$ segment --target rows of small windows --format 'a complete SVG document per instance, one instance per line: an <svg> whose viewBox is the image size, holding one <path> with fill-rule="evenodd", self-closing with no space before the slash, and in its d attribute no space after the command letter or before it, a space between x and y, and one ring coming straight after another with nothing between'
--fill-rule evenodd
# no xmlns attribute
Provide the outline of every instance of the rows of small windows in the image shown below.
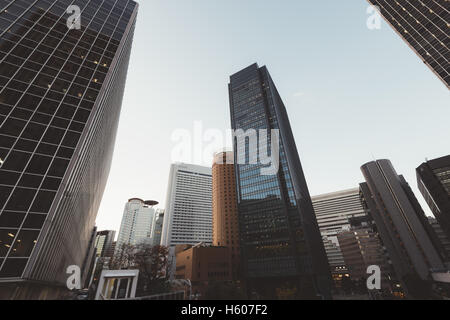
<svg viewBox="0 0 450 320"><path fill-rule="evenodd" d="M4 229L0 229L0 267L4 261L4 264L0 271L0 277L19 277L24 269L27 259L21 257L29 257L36 243L39 232L38 230L31 230L23 229L19 232L18 230ZM9 258L7 259L2 258L2 255L4 258L9 251ZM16 241L12 245L14 238Z"/></svg>
<svg viewBox="0 0 450 320"><path fill-rule="evenodd" d="M358 210L362 210L361 203L358 201L354 201L350 202L346 201L338 202L332 202L322 203L315 201L313 203L317 215L336 213L346 212Z"/></svg>
<svg viewBox="0 0 450 320"><path fill-rule="evenodd" d="M240 120L251 119L260 115L265 115L264 106L264 102L261 98L261 100L250 103L242 106L242 108L237 108L233 105L233 112L234 120L236 121Z"/></svg>
<svg viewBox="0 0 450 320"><path fill-rule="evenodd" d="M47 46L43 44L39 44L33 40L26 39L19 44L3 39L0 46L0 56L11 68L24 66L23 67L32 71L40 71L44 65L44 73L54 77L60 70L67 73L72 74L77 74L81 66L83 70L80 75L86 79L90 79L95 70L106 74L113 58L115 51L108 52L101 50L95 51L88 46L84 47L78 44L75 48L71 47L68 43L63 42L57 47Z"/></svg>
<svg viewBox="0 0 450 320"><path fill-rule="evenodd" d="M200 208L207 208L211 203L211 198L210 194L211 192L209 190L208 194L206 191L204 194L190 195L187 192L184 198L181 194L177 194L177 195L174 200L175 205L183 206L189 209Z"/></svg>
<svg viewBox="0 0 450 320"><path fill-rule="evenodd" d="M1 129L0 127L0 135L8 135L14 137L18 137L24 128L25 128L21 138L28 140L39 140L42 135L41 133L47 125L53 128L63 130L69 129L67 132L78 134L82 132L85 125L85 123L77 121L70 121L64 118L57 116L52 116L49 114L37 112L32 116L30 111L16 107L12 111L6 122L5 120L8 115L2 115L0 111L0 124L4 123ZM76 140L73 140L69 137L63 140L66 146L72 146L76 145ZM27 146L32 144L29 142L23 142L23 151L32 151L31 147ZM81 116L86 116L85 111L75 113L75 118L78 120L82 119ZM55 137L48 137L44 142L58 144L58 139L50 140ZM27 120L29 121L27 126L24 126ZM3 144L7 144L6 140ZM75 139L77 136L73 136Z"/></svg>
<svg viewBox="0 0 450 320"><path fill-rule="evenodd" d="M256 176L249 178L245 178L245 179L241 177L240 183L242 189L246 189L253 186L260 185L268 185L273 182L278 182L278 178L276 176L268 175L260 176L262 175L258 176Z"/></svg>
<svg viewBox="0 0 450 320"><path fill-rule="evenodd" d="M246 80L248 81L236 86L233 82L233 80L231 84L232 84L233 93L235 91L237 92L243 90L241 91L251 90L254 88L259 86L259 82L258 78L252 78L248 80Z"/></svg>
<svg viewBox="0 0 450 320"><path fill-rule="evenodd" d="M31 16L26 15L20 18L11 28L11 25L17 18L8 14L3 11L0 15L0 29L9 30L2 36L18 43L22 35L28 39L32 39L40 42L42 39L45 44L55 47L63 37L66 44L75 44L79 41L80 46L90 48L93 44L95 51L103 52L106 47L112 33L112 30L103 29L95 41L99 30L93 28L87 29L85 33L79 30L71 30L69 33L66 24L66 17L62 16L58 22L48 15L44 15L37 13ZM114 52L115 48L118 44L118 40L113 40L107 50ZM117 31L117 38L119 39L123 36L123 31Z"/></svg>
<svg viewBox="0 0 450 320"><path fill-rule="evenodd" d="M40 82L44 82L40 84L42 85L45 85L45 81L46 83L47 81L47 86L50 86L51 77L50 79L49 77L46 82L44 78L43 81ZM95 99L94 96L95 95L98 93L94 91L94 93L88 94L88 97ZM75 94L76 91L80 91L81 88L80 87L76 88L77 87L73 88L75 92L72 92L72 94ZM78 92L77 94L79 98L80 97L82 96L82 93ZM94 78L94 82L96 82L99 80L96 78ZM63 92L68 89L66 89L62 88ZM104 63L104 66L107 66L107 63ZM29 75L31 79L32 76L33 75ZM95 61L95 63L98 63L98 61ZM91 75L85 75L88 77ZM72 65L72 69L74 66L75 65ZM100 84L98 84L99 86L100 88ZM91 74L93 72L92 70ZM69 67L70 69L70 64Z"/></svg>
<svg viewBox="0 0 450 320"><path fill-rule="evenodd" d="M71 3L83 7L88 4L90 9L85 11L85 14L91 17L96 13L98 9L105 14L110 13L112 8L112 14L120 17L121 13L125 10L129 18L135 5L133 1L122 0L118 1L87 0L86 0L40 0L33 4L33 7L46 11L48 10L54 14L63 14ZM31 3L26 0L7 1L3 0L0 3L0 8L4 8L13 13L18 13L23 12L23 8L28 8Z"/></svg>
<svg viewBox="0 0 450 320"><path fill-rule="evenodd" d="M204 192L211 189L212 183L212 182L205 183L193 182L195 181L189 182L181 182L179 181L176 186L175 191L178 193L182 194L188 192L186 191L193 192Z"/></svg>
<svg viewBox="0 0 450 320"><path fill-rule="evenodd" d="M208 219L204 218L206 219L180 219L176 217L175 216L172 223L174 228L176 225L181 226L191 225L195 227L199 227L209 228L211 225L212 221L212 217L211 217Z"/></svg>
<svg viewBox="0 0 450 320"><path fill-rule="evenodd" d="M32 188L18 187L14 188L11 186L0 185L0 191L2 192L0 196L0 204L5 212L9 211L14 212L27 212L28 210L34 213L48 213L56 192L42 189L38 191L37 189ZM54 180L49 183L60 183ZM46 179L52 179L51 177Z"/></svg>
<svg viewBox="0 0 450 320"><path fill-rule="evenodd" d="M106 28L112 33L116 25L117 25L119 31L123 32L132 13L131 7L123 11L123 8L115 7L111 12L112 4L108 1L104 1L101 7L98 6L102 3L96 3L96 1L86 1L78 0L74 2L82 9L82 17L81 21L82 25L86 26L85 20L92 21L90 28L96 31L100 30L101 25L105 22ZM51 1L41 0L27 11L27 17L30 19L37 19L36 15L40 15L44 12L48 11L44 19L40 19L39 22L41 25L51 27L55 21L55 18L64 18L68 6L72 1L67 1L67 5L65 6L59 1ZM25 4L17 1L8 7L2 12L2 16L7 19L14 20L28 8L29 4ZM64 22L60 27L60 31L66 31ZM120 39L122 35L116 35L115 38Z"/></svg>
<svg viewBox="0 0 450 320"><path fill-rule="evenodd" d="M16 48L26 48L33 47L33 43L41 52L52 52L55 48L56 55L63 58L67 58L69 53L73 50L76 51L78 58L83 49L91 49L96 53L104 53L111 58L116 50L118 43L105 35L98 34L91 34L86 31L83 33L77 30L72 31L66 35L60 33L53 29L49 30L43 30L34 26L28 26L17 23L10 27L2 37L2 39L9 48L16 44L20 44ZM7 23L0 16L0 28L8 28ZM12 53L21 51L16 49ZM77 37L74 36L76 32ZM111 43L107 43L111 40Z"/></svg>
<svg viewBox="0 0 450 320"><path fill-rule="evenodd" d="M79 104L81 108L89 112L94 104L94 102L98 93L93 90L84 98L80 100L81 92L78 97L67 95L53 91L45 91L47 90L32 85L26 93L9 88L17 84L13 82L7 87L3 87L3 91L0 86L0 103L3 105L7 105L12 106L16 105L19 107L33 111L42 106L42 108L40 112L52 114L57 110L60 104L64 106L67 110L75 110ZM74 83L70 89L75 91L84 90ZM82 122L86 120L76 120ZM2 81L3 77L1 77L0 81ZM69 115L65 115L66 119ZM43 78L41 74L40 78Z"/></svg>
<svg viewBox="0 0 450 320"><path fill-rule="evenodd" d="M212 176L199 176L201 175L196 176L192 175L178 174L177 179L177 181L186 182L197 181L201 183L209 183L209 180L210 182Z"/></svg>
<svg viewBox="0 0 450 320"><path fill-rule="evenodd" d="M87 67L82 67L79 69L71 69L74 65L69 65L61 70L54 67L63 65L56 61L57 58L53 57L49 60L50 67L46 65L40 70L42 66L31 61L27 61L20 69L14 64L10 58L14 58L11 54L6 60L1 63L2 67L0 82L3 87L9 82L9 87L20 90L25 90L29 87L28 91L35 94L42 95L48 91L47 95L56 100L61 100L65 93L67 93L72 96L70 100L76 99L81 97L80 93L84 93L85 88L89 90L87 96L92 101L100 89L106 73L98 70L96 71ZM36 76L36 80L31 85L31 82ZM2 53L0 50L0 57Z"/></svg>
<svg viewBox="0 0 450 320"><path fill-rule="evenodd" d="M448 78L449 74L446 68L446 63L450 57L450 53L447 47L444 43L447 38L446 32L443 32L450 26L445 21L437 18L433 20L433 15L435 15L437 10L442 9L434 3L425 4L421 1L413 6L411 4L404 2L401 5L398 0L394 2L398 7L394 8L394 4L384 2L381 7L387 11L390 17L391 23L402 35L429 64L444 79ZM435 24L440 24L440 28Z"/></svg>
<svg viewBox="0 0 450 320"><path fill-rule="evenodd" d="M262 97L261 88L257 88L254 90L243 92L239 92L233 91L233 106L236 110L240 110L240 108Z"/></svg>
<svg viewBox="0 0 450 320"><path fill-rule="evenodd" d="M30 85L30 92L38 95L42 95L46 93L55 97L60 100L66 93L72 96L70 101L79 101L81 97L85 99L93 101L97 95L102 83L106 76L107 68L102 66L97 69L93 69L84 65L75 63L73 59L65 63L64 60L52 56L46 65L36 63L30 60L42 58L44 63L47 57L37 51L32 54L36 57L26 61L14 55L7 56L1 63L2 69L0 75L14 81L9 87L24 90ZM5 79L2 79L2 86L9 82ZM83 96L83 94L87 87L87 93Z"/></svg>
<svg viewBox="0 0 450 320"><path fill-rule="evenodd" d="M66 148L75 148L78 143L81 133L74 131L61 129L55 126L47 126L37 122L28 122L10 117L5 120L0 130L0 135L15 138L21 138L19 149L27 151L34 151L38 140L46 143L38 146L44 151L36 151L39 153L48 154L57 151L50 145L60 145ZM65 154L67 158L70 158L70 150L63 148L60 154ZM1 145L9 143L13 141L7 138ZM4 152L0 152L2 156L5 156ZM60 124L61 127L64 124Z"/></svg>
<svg viewBox="0 0 450 320"><path fill-rule="evenodd" d="M187 192L184 193L184 195L180 193L176 195L175 200L174 198L174 203L182 206L186 206L187 208L202 207L204 208L211 204L212 199L211 194L211 188L210 190L206 190L205 189L203 193L191 194L191 195Z"/></svg>
<svg viewBox="0 0 450 320"><path fill-rule="evenodd" d="M261 86L258 79L253 78L248 81L248 82L243 84L239 86L234 86L233 82L232 85L232 93L233 97L237 99L235 102L240 101L243 99L246 99L251 96L256 92L261 92Z"/></svg>
<svg viewBox="0 0 450 320"><path fill-rule="evenodd" d="M271 186L267 188L259 188L255 187L250 190L245 190L246 192L242 191L241 200L260 200L270 198L280 198L281 195L278 186Z"/></svg>

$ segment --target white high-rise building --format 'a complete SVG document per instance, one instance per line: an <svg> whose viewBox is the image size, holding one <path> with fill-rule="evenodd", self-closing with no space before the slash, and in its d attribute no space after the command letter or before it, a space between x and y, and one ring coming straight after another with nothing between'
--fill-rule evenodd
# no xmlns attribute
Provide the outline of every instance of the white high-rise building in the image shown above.
<svg viewBox="0 0 450 320"><path fill-rule="evenodd" d="M172 247L179 244L197 244L200 242L207 244L212 244L212 168L182 163L177 163L171 165L168 187L162 234L161 239L161 245Z"/></svg>
<svg viewBox="0 0 450 320"><path fill-rule="evenodd" d="M350 226L349 222L349 218L355 218L367 215L361 203L359 192L359 188L355 188L346 190L319 195L311 197L315 213L324 244L331 271L332 276L347 272L347 270L337 236L341 231L349 230Z"/></svg>
<svg viewBox="0 0 450 320"><path fill-rule="evenodd" d="M154 205L159 203L155 201L147 201L137 198L132 198L126 203L117 242L115 252L117 252L121 249L123 244L138 245L150 241L150 236L152 228L152 225L155 213Z"/></svg>

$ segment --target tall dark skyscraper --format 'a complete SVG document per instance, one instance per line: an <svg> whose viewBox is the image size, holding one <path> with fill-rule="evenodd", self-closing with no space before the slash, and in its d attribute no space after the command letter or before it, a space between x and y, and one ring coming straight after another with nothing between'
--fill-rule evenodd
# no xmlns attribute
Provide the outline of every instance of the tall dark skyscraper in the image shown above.
<svg viewBox="0 0 450 320"><path fill-rule="evenodd" d="M374 0L368 0L371 4L379 7L382 15L385 19L416 53L424 62L444 83L450 89L450 65L448 62L450 59L450 54L448 38L448 32L450 25L450 14L448 2L447 0Z"/></svg>
<svg viewBox="0 0 450 320"><path fill-rule="evenodd" d="M418 183L418 187L437 220L449 239L450 239L450 155L428 161L420 165L416 170Z"/></svg>
<svg viewBox="0 0 450 320"><path fill-rule="evenodd" d="M36 1L18 0L0 0L0 157L3 161L0 171L0 298L57 298L59 286L64 289L68 277L67 266L76 265L82 268L88 252L98 209L109 172L121 106L138 6L133 0L40 0ZM71 14L65 13L70 5L77 5L81 11L81 29L68 29L67 21Z"/></svg>
<svg viewBox="0 0 450 320"><path fill-rule="evenodd" d="M257 292L264 297L286 297L313 298L319 296L330 298L331 279L326 255L297 150L285 107L271 78L266 67L260 67L254 64L231 76L229 86L230 108L232 129L246 132L250 130L271 129L279 130L279 171L271 175L262 175L261 168L268 166L259 161L248 161L252 158L250 138L245 140L245 147L235 139L234 144L234 155L240 235L240 242L244 275L249 292ZM271 138L259 133L259 141L266 141L271 151ZM240 160L246 158L245 164Z"/></svg>
<svg viewBox="0 0 450 320"><path fill-rule="evenodd" d="M361 167L366 182L360 185L366 204L375 223L383 244L386 248L393 265L397 278L403 285L406 291L413 296L417 294L416 290L417 286L413 284L430 279L430 269L444 269L444 250L413 193L403 176L397 174L389 160L377 160L366 164Z"/></svg>

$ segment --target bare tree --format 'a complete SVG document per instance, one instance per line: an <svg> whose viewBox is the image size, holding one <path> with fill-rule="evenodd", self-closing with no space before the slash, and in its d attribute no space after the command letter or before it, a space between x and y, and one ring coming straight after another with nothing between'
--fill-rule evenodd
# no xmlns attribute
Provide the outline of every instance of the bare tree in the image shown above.
<svg viewBox="0 0 450 320"><path fill-rule="evenodd" d="M110 263L110 269L116 270L125 269L129 269L133 268L135 264L135 260L137 251L137 247L131 244L123 243L116 252L113 257Z"/></svg>
<svg viewBox="0 0 450 320"><path fill-rule="evenodd" d="M139 269L139 276L137 294L141 296L166 292L170 291L170 287L166 280L169 273L170 263L168 259L169 252L167 247L163 246L153 246L146 244L135 245L127 244L123 244L117 251L110 264L111 269Z"/></svg>
<svg viewBox="0 0 450 320"><path fill-rule="evenodd" d="M153 246L142 244L137 247L134 259L135 266L140 270L138 289L143 294L155 294L169 291L169 287L166 281L168 273L168 248L164 246Z"/></svg>

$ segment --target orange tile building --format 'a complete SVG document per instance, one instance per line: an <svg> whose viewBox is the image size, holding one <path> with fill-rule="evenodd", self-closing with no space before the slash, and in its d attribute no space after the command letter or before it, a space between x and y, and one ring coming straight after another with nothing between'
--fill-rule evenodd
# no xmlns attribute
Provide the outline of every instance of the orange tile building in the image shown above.
<svg viewBox="0 0 450 320"><path fill-rule="evenodd" d="M239 279L240 260L239 247L239 231L235 175L234 168L234 164L232 164L233 152L221 152L215 154L212 169L212 190L213 234L213 246L224 246L229 248L230 259L232 268L232 277L234 281Z"/></svg>

